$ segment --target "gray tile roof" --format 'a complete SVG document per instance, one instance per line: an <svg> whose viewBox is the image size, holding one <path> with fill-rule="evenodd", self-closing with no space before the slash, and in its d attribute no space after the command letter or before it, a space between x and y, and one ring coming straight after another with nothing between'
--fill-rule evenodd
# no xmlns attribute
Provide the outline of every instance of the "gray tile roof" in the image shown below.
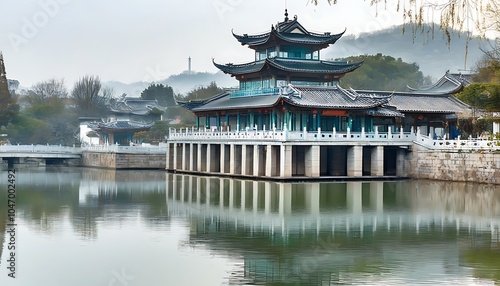
<svg viewBox="0 0 500 286"><path fill-rule="evenodd" d="M328 108L351 109L360 109L376 107L387 103L391 95L379 95L366 93L364 94L360 94L353 90L347 90L337 86L326 87L304 86L291 86L295 90L295 94L284 97L286 101L294 105L308 107Z"/></svg>
<svg viewBox="0 0 500 286"><path fill-rule="evenodd" d="M110 111L118 113L123 113L139 115L146 115L150 113L154 109L162 110L166 109L164 107L160 106L156 100L146 100L139 98L129 98L125 97L125 98L118 100L114 104L110 106Z"/></svg>
<svg viewBox="0 0 500 286"><path fill-rule="evenodd" d="M105 129L108 130L145 130L150 128L154 124L145 124L137 122L129 121L114 121L110 122L98 122L88 123L88 125L91 129L96 131Z"/></svg>
<svg viewBox="0 0 500 286"><path fill-rule="evenodd" d="M437 113L456 113L470 110L470 107L466 104L457 99L452 94L444 95L421 94L403 93L394 93L391 99L387 105L396 107L400 112L414 112Z"/></svg>
<svg viewBox="0 0 500 286"><path fill-rule="evenodd" d="M464 76L460 75L456 75L446 72L446 74L442 77L434 84L426 87L417 88L413 88L408 86L408 88L411 93L424 94L451 94L459 92L466 86L470 84L470 81Z"/></svg>
<svg viewBox="0 0 500 286"><path fill-rule="evenodd" d="M277 103L280 98L280 94L271 95L249 96L234 97L230 97L230 93L224 93L226 94L219 95L216 99L205 102L205 103L193 108L192 111L198 112L203 111L218 110L216 111L225 110L246 108L257 108L272 107Z"/></svg>
<svg viewBox="0 0 500 286"><path fill-rule="evenodd" d="M242 75L251 73L260 72L270 67L273 67L279 70L291 72L298 72L328 74L342 74L353 71L362 65L362 62L350 63L342 61L336 61L338 62L330 61L308 60L277 58L265 58L267 59L243 64L219 64L214 62L215 66L225 73L233 75Z"/></svg>
<svg viewBox="0 0 500 286"><path fill-rule="evenodd" d="M247 35L249 34L238 35L233 32L233 36L243 45L247 45L252 48L255 48L255 46L264 45L277 39L294 44L301 44L318 45L324 48L331 44L334 44L337 40L341 38L345 31L341 33L337 34L324 33L322 34L309 32L300 24L296 18L295 19L282 22L279 22L276 27L272 26L271 30L272 31L256 35ZM298 30L300 33L294 32Z"/></svg>

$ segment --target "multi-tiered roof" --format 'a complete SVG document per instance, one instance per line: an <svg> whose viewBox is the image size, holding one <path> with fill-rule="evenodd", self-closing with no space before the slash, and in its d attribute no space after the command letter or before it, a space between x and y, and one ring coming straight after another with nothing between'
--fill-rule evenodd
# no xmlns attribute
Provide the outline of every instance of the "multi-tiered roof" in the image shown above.
<svg viewBox="0 0 500 286"><path fill-rule="evenodd" d="M234 37L243 45L255 50L255 60L251 62L242 64L219 64L214 62L215 66L225 73L230 74L240 81L240 89L270 88L296 82L307 85L333 85L345 74L352 71L361 66L361 62L353 63L342 61L330 61L320 60L319 52L340 39L344 32L338 34L324 33L323 34L310 32L299 23L296 16L291 21L286 11L284 21L271 26L271 32L255 35L244 34L240 35L233 33ZM245 83L252 83L247 87Z"/></svg>

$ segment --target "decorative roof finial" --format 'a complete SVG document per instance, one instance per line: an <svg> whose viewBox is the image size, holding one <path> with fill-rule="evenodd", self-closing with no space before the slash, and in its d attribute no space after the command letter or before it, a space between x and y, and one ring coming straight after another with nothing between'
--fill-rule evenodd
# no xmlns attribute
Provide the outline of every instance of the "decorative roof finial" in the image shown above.
<svg viewBox="0 0 500 286"><path fill-rule="evenodd" d="M285 22L288 22L289 21L287 9L285 9L285 15L284 13L285 17Z"/></svg>

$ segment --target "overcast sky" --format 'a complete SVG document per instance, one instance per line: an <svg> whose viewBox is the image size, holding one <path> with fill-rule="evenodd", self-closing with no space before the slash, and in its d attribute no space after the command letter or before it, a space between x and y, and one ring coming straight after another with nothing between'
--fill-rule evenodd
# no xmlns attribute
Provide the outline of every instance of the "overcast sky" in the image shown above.
<svg viewBox="0 0 500 286"><path fill-rule="evenodd" d="M192 70L203 71L214 72L218 70L211 63L213 58L220 63L241 63L253 60L253 51L240 45L232 35L230 29L239 34L255 34L268 31L271 25L284 20L285 0L181 0L177 1L143 0L0 0L0 49L4 56L8 78L20 80L22 86L28 87L37 82L52 78L64 78L67 86L71 87L78 78L87 74L100 76L103 81L115 80L127 83L138 81L157 81L186 70L188 66L188 57L192 57ZM347 34L357 34L388 27L401 22L401 17L394 9L381 7L377 9L369 6L369 1L354 0L343 0L337 5L330 6L325 3L315 6L304 0L288 0L286 4L291 18L296 15L303 26L312 31L338 33L347 28Z"/></svg>

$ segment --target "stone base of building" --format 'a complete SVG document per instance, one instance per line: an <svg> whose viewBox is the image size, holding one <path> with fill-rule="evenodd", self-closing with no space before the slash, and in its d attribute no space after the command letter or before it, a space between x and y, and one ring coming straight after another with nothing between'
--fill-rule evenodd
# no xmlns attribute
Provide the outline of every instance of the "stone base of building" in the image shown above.
<svg viewBox="0 0 500 286"><path fill-rule="evenodd" d="M114 169L165 169L166 155L164 154L150 154L128 153L101 152L97 151L84 151L82 154L82 159L81 166L86 167L90 167Z"/></svg>

